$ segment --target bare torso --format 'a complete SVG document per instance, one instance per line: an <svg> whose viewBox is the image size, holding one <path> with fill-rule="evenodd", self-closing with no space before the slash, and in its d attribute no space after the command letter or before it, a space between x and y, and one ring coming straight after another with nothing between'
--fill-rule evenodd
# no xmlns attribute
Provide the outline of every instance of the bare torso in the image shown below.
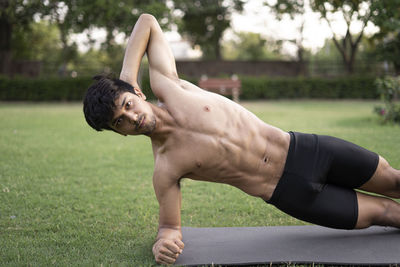
<svg viewBox="0 0 400 267"><path fill-rule="evenodd" d="M283 171L290 140L289 134L265 123L243 107L219 95L205 91L186 81L181 80L173 81L169 80L161 85L168 87L174 97L170 97L164 102L162 108L166 110L174 122L167 139L163 142L152 142L155 161L155 169L162 169L166 166L174 171L176 177L230 184L242 190L250 195L260 197L266 201L270 198Z"/></svg>

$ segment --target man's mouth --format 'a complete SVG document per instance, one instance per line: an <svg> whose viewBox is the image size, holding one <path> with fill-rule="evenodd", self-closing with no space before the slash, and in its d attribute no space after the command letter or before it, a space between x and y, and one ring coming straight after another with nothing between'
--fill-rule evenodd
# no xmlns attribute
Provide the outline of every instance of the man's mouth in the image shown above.
<svg viewBox="0 0 400 267"><path fill-rule="evenodd" d="M144 125L145 119L144 115L142 115L137 127L137 129L139 129Z"/></svg>

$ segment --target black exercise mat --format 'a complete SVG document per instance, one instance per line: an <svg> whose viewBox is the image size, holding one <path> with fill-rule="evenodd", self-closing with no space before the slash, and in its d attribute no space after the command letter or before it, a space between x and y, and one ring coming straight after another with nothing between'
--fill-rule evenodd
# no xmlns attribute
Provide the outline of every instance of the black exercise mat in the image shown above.
<svg viewBox="0 0 400 267"><path fill-rule="evenodd" d="M400 264L400 230L396 228L384 227L372 227L361 230L338 230L311 225L309 226L283 226L261 227L242 227L198 228L183 227L183 241L185 245L185 249L178 259L175 265L244 265L259 264L300 263L370 265Z"/></svg>

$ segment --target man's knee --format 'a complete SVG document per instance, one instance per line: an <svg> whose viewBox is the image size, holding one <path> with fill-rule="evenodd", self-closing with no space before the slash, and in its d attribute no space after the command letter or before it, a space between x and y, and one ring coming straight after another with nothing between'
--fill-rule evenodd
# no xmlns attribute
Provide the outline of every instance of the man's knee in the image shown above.
<svg viewBox="0 0 400 267"><path fill-rule="evenodd" d="M359 188L366 191L385 195L386 196L394 198L400 198L400 170L397 170L391 167L387 161L383 157L379 157L379 163L377 169L374 174L371 178L367 183Z"/></svg>
<svg viewBox="0 0 400 267"><path fill-rule="evenodd" d="M394 170L396 171L395 178L395 190L397 193L397 194L396 198L400 198L400 171L398 170Z"/></svg>
<svg viewBox="0 0 400 267"><path fill-rule="evenodd" d="M386 167L384 171L385 171L384 175L386 176L388 181L390 181L392 189L387 195L393 198L400 198L400 170L395 169L393 168L386 162L387 165L384 167Z"/></svg>

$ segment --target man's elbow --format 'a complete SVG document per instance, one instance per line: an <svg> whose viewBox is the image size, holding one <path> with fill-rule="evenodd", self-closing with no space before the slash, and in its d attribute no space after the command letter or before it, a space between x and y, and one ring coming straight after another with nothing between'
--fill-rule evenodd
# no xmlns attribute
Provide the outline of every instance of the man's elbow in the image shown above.
<svg viewBox="0 0 400 267"><path fill-rule="evenodd" d="M150 23L156 22L157 21L156 19L153 15L146 13L142 14L141 14L139 18L139 20Z"/></svg>

